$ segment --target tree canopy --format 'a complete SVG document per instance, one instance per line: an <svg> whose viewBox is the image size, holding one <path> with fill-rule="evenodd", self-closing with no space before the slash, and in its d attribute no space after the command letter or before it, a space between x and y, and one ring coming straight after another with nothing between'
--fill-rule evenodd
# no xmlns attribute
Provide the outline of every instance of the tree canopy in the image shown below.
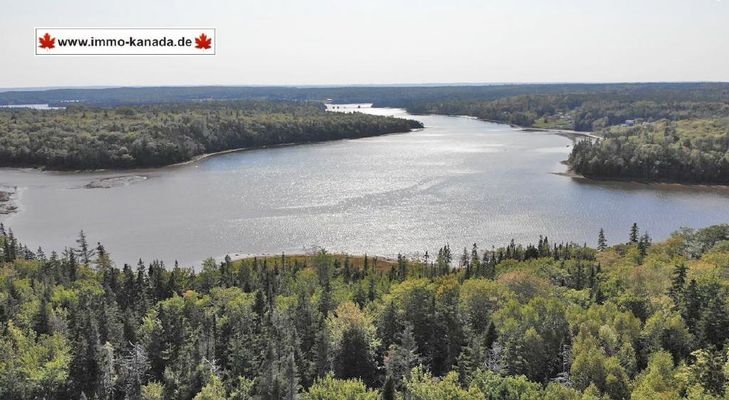
<svg viewBox="0 0 729 400"><path fill-rule="evenodd" d="M140 261L137 266L115 266L108 251L99 244L94 254L84 249L85 233L61 254L28 249L8 228L0 227L0 398L199 399L376 399L625 399L686 398L719 399L728 394L729 291L729 226L721 225L699 230L681 229L665 242L631 241L640 228L626 229L626 243L599 249L568 243L529 245L514 244L482 252L458 265L448 262L449 246L440 249L438 260L407 259L394 260L331 254L279 256L205 262L200 269Z"/></svg>

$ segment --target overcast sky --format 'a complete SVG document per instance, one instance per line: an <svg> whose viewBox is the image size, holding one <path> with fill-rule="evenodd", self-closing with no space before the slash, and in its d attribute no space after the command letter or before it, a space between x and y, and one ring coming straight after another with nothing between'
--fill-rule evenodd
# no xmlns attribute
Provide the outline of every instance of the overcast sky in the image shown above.
<svg viewBox="0 0 729 400"><path fill-rule="evenodd" d="M387 0L336 1L326 0L178 0L174 1L114 0L5 0L0 15L0 87L18 87L112 85L382 84L397 83L520 82L729 81L729 0L431 0L409 1ZM34 57L35 43L31 43L35 27L189 27L217 27L217 56L146 56Z"/></svg>

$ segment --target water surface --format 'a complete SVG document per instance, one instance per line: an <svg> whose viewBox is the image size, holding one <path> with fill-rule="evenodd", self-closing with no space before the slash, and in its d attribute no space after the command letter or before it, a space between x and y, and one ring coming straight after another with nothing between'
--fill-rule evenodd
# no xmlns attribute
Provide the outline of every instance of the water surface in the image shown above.
<svg viewBox="0 0 729 400"><path fill-rule="evenodd" d="M73 244L79 230L84 229L91 242L102 241L118 264L155 259L194 265L207 256L296 252L318 245L332 251L392 256L400 252L411 255L429 250L432 254L446 242L456 249L477 242L482 248L507 244L512 238L520 242L536 242L540 235L548 235L551 241L570 240L593 245L602 226L611 243L627 240L629 226L635 221L656 239L662 239L681 226L700 227L729 221L729 191L619 183L586 183L555 174L566 170L560 162L567 158L572 141L566 137L540 132L523 132L506 126L462 117L436 116L410 116L422 121L427 128L413 133L230 153L182 166L146 171L90 173L57 173L8 169L0 170L0 186L16 187L20 213L1 217L26 244L58 250ZM407 116L404 111L393 109L360 109L372 113Z"/></svg>

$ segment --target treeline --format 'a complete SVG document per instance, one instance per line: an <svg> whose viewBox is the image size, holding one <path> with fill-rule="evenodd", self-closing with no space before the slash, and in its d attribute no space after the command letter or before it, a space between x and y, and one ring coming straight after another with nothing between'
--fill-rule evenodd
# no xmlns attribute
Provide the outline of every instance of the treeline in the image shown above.
<svg viewBox="0 0 729 400"><path fill-rule="evenodd" d="M284 86L228 87L222 86L202 87L128 87L93 89L61 89L0 92L0 105L27 104L49 104L59 106L74 104L101 106L133 105L221 100L330 101L337 103L373 103L377 106L390 107L413 107L421 105L454 102L490 101L514 96L533 95L604 94L619 94L647 99L663 99L668 102L687 101L719 101L726 98L729 87L729 83L622 83L618 84L551 84L459 85L366 86L344 87L300 87Z"/></svg>
<svg viewBox="0 0 729 400"><path fill-rule="evenodd" d="M664 119L676 121L687 119L729 117L729 92L720 85L715 87L707 86L704 90L678 89L670 86L662 89L658 87L651 90L641 90L637 87L600 90L577 90L556 94L530 94L506 97L487 101L468 99L454 101L426 102L414 102L406 105L410 112L421 114L429 113L455 115L470 115L483 119L503 122L526 127L550 127L571 129L579 131L599 131L607 127L624 124L628 121L649 122Z"/></svg>
<svg viewBox="0 0 729 400"><path fill-rule="evenodd" d="M576 143L567 162L575 172L588 177L601 178L635 179L650 181L678 182L712 184L729 184L729 120L725 119L701 120L663 121L631 127L616 127L602 131L601 140L584 140Z"/></svg>
<svg viewBox="0 0 729 400"><path fill-rule="evenodd" d="M322 103L269 101L232 101L228 102L207 102L99 108L75 106L60 110L0 109L0 166L25 167L42 167L52 169L80 169L157 167L190 160L200 154L238 148L253 147L290 143L299 143L371 136L407 131L423 126L415 121L357 113L351 114L326 112Z"/></svg>
<svg viewBox="0 0 729 400"><path fill-rule="evenodd" d="M91 245L82 232L75 246L60 254L28 249L8 230L0 228L0 399L57 399L449 399L720 399L727 395L729 320L727 305L729 253L729 225L679 231L664 243L655 244L634 225L623 243L609 248L601 230L596 249L574 244L554 244L544 237L535 245L512 244L483 251L475 244L458 258L448 246L417 261L400 256L395 260L330 255L323 251L314 256L285 256L218 262L207 260L200 271L154 262L116 268L103 244Z"/></svg>

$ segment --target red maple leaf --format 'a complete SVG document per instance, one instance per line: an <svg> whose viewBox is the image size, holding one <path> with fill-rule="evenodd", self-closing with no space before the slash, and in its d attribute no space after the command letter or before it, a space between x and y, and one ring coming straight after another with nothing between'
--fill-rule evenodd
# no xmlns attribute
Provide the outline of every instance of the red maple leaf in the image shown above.
<svg viewBox="0 0 729 400"><path fill-rule="evenodd" d="M196 48L201 49L210 49L211 47L211 38L209 38L203 33L197 38L195 38Z"/></svg>
<svg viewBox="0 0 729 400"><path fill-rule="evenodd" d="M55 47L55 38L51 37L49 33L45 33L45 35L39 38L40 46L39 45L40 48L51 49Z"/></svg>

